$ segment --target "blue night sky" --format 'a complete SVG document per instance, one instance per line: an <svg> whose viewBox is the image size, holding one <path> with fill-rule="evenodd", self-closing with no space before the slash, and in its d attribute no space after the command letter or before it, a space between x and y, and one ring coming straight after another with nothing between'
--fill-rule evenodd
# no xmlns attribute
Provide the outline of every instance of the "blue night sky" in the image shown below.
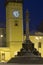
<svg viewBox="0 0 43 65"><path fill-rule="evenodd" d="M40 23L43 19L43 0L24 0L23 8L24 12L24 20L25 20L25 16L26 16L25 14L26 12L27 7L29 12L30 25L30 32L34 32L38 30L37 29ZM5 0L0 0L0 27L5 27L6 18L5 7L4 2L5 4ZM25 28L25 21L24 22L24 30Z"/></svg>

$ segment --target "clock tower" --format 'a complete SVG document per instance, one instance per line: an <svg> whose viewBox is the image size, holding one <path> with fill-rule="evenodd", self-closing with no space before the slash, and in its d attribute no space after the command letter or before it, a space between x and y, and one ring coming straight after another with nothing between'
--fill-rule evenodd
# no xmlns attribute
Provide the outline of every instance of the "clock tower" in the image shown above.
<svg viewBox="0 0 43 65"><path fill-rule="evenodd" d="M6 33L7 46L13 47L12 48L12 50L14 46L17 47L18 50L18 46L22 43L23 39L23 7L22 9L23 5L23 1L21 0L7 0L6 3L6 31L7 35ZM19 45L19 43L20 43L20 44Z"/></svg>

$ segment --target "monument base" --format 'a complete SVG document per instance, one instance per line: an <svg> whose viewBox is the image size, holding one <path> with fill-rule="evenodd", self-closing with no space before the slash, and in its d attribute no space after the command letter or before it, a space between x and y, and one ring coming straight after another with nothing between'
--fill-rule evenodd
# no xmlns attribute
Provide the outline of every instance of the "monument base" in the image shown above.
<svg viewBox="0 0 43 65"><path fill-rule="evenodd" d="M28 64L35 64L39 63L37 64L41 63L42 65L43 61L43 58L41 58L41 54L38 52L36 48L34 48L34 44L29 40L26 40L22 45L22 49L21 47L20 52L18 52L16 56L14 57L16 58L13 58L7 62L10 63L15 63Z"/></svg>
<svg viewBox="0 0 43 65"><path fill-rule="evenodd" d="M12 58L9 62L8 60L8 63L12 63L23 64L43 64L43 58L37 57L23 57L19 56L19 57Z"/></svg>

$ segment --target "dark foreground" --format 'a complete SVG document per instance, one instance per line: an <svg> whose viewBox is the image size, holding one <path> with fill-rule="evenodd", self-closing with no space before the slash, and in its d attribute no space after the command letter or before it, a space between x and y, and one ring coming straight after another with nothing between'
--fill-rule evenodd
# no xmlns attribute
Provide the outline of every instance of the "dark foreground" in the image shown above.
<svg viewBox="0 0 43 65"><path fill-rule="evenodd" d="M11 64L7 63L9 64L3 63L5 64L1 63L0 64L1 65L35 65L33 64L21 64L9 63ZM37 65L43 65L43 64L34 64Z"/></svg>
<svg viewBox="0 0 43 65"><path fill-rule="evenodd" d="M8 63L12 63L23 64L43 64L43 58L38 57L40 58L36 57L38 58L34 58L24 57L20 57L16 58L12 58L9 62L8 60Z"/></svg>

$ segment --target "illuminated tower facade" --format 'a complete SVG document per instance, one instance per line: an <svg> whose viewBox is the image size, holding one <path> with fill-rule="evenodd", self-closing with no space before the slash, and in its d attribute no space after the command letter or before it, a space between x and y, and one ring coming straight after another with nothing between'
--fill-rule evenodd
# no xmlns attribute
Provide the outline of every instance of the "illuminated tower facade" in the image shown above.
<svg viewBox="0 0 43 65"><path fill-rule="evenodd" d="M23 6L22 0L7 0L6 5L6 31L7 35L6 33L7 46L9 46L10 44L11 47L14 46L14 42L16 45L16 42L20 42L23 41L23 11L22 6L23 8L22 4Z"/></svg>
<svg viewBox="0 0 43 65"><path fill-rule="evenodd" d="M17 54L17 50L18 52L22 46L23 36L23 1L21 0L7 0L6 3L6 43L8 48L9 46L11 53L11 57L15 56Z"/></svg>

